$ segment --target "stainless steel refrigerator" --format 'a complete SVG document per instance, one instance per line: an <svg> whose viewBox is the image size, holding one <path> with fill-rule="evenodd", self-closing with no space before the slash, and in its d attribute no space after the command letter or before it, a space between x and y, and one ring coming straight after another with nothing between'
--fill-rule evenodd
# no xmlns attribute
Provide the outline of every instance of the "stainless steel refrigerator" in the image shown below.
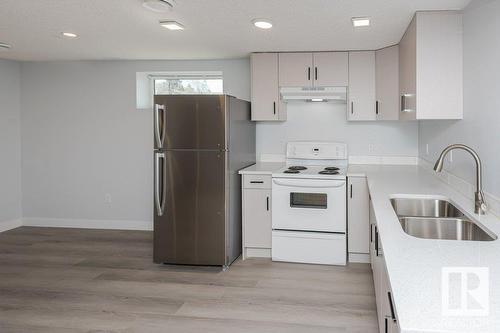
<svg viewBox="0 0 500 333"><path fill-rule="evenodd" d="M154 262L160 263L196 265L214 265L229 266L241 253L241 181L237 171L255 162L255 123L251 122L250 103L225 95L155 95L154 101Z"/></svg>

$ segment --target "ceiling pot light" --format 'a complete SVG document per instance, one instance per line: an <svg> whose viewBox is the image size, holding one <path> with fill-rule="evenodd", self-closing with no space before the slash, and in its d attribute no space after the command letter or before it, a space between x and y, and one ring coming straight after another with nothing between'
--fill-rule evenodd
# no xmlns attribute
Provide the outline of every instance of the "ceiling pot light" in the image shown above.
<svg viewBox="0 0 500 333"><path fill-rule="evenodd" d="M370 26L370 18L368 17L353 17L352 19L352 23L354 27L365 27Z"/></svg>
<svg viewBox="0 0 500 333"><path fill-rule="evenodd" d="M171 30L184 30L184 26L180 23L175 21L169 20L165 21L160 21L160 25L165 28Z"/></svg>
<svg viewBox="0 0 500 333"><path fill-rule="evenodd" d="M75 33L69 32L62 32L61 35L66 38L71 39L77 38L79 36Z"/></svg>
<svg viewBox="0 0 500 333"><path fill-rule="evenodd" d="M12 46L11 45L6 43L0 42L0 49L10 49Z"/></svg>
<svg viewBox="0 0 500 333"><path fill-rule="evenodd" d="M264 29L269 29L273 27L273 25L269 20L265 19L256 19L252 20L252 22L257 28Z"/></svg>
<svg viewBox="0 0 500 333"><path fill-rule="evenodd" d="M152 11L155 12L161 13L162 12L166 12L173 9L173 0L168 0L170 1L164 0L143 0L142 6L147 9Z"/></svg>

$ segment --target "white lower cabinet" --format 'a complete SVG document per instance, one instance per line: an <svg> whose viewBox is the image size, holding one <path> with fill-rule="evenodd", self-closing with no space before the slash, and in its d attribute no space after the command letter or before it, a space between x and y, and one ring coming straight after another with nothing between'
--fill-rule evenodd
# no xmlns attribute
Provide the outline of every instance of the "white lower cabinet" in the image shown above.
<svg viewBox="0 0 500 333"><path fill-rule="evenodd" d="M350 261L361 261L362 258L368 258L369 252L369 245L370 241L369 232L369 195L366 177L348 177L348 250Z"/></svg>
<svg viewBox="0 0 500 333"><path fill-rule="evenodd" d="M271 257L271 175L243 175L242 204L242 216L243 246L242 250L243 254L243 259L250 257Z"/></svg>
<svg viewBox="0 0 500 333"><path fill-rule="evenodd" d="M399 332L396 313L396 308L394 307L393 296L387 272L383 251L383 246L381 242L373 207L370 201L370 254L376 300L377 313L379 328L379 332L384 333L395 333Z"/></svg>

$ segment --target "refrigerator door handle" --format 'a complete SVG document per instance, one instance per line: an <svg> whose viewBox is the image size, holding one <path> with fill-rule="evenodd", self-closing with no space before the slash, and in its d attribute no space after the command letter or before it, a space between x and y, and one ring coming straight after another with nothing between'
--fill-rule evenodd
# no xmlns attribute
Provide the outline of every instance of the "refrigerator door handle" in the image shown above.
<svg viewBox="0 0 500 333"><path fill-rule="evenodd" d="M161 149L164 148L164 143L166 127L165 125L166 117L166 109L165 105L155 104L154 121L154 129L155 139L157 144L157 148ZM160 112L162 113L161 117L162 121L160 126Z"/></svg>
<svg viewBox="0 0 500 333"><path fill-rule="evenodd" d="M160 217L164 215L165 199L165 177L163 174L164 167L160 167L160 159L162 159L165 164L165 152L156 152L155 155L155 189L154 193L155 199L155 203L157 214ZM160 175L161 177L161 184L160 183Z"/></svg>

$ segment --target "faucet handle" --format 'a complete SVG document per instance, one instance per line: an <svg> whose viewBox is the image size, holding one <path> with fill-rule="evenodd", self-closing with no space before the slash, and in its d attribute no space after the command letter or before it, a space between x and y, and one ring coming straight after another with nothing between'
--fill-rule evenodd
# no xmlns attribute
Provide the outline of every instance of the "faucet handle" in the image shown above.
<svg viewBox="0 0 500 333"><path fill-rule="evenodd" d="M475 197L475 213L482 215L482 214L486 214L487 210L488 212L488 207L485 201L484 194L482 191L478 191L480 192L476 192Z"/></svg>

